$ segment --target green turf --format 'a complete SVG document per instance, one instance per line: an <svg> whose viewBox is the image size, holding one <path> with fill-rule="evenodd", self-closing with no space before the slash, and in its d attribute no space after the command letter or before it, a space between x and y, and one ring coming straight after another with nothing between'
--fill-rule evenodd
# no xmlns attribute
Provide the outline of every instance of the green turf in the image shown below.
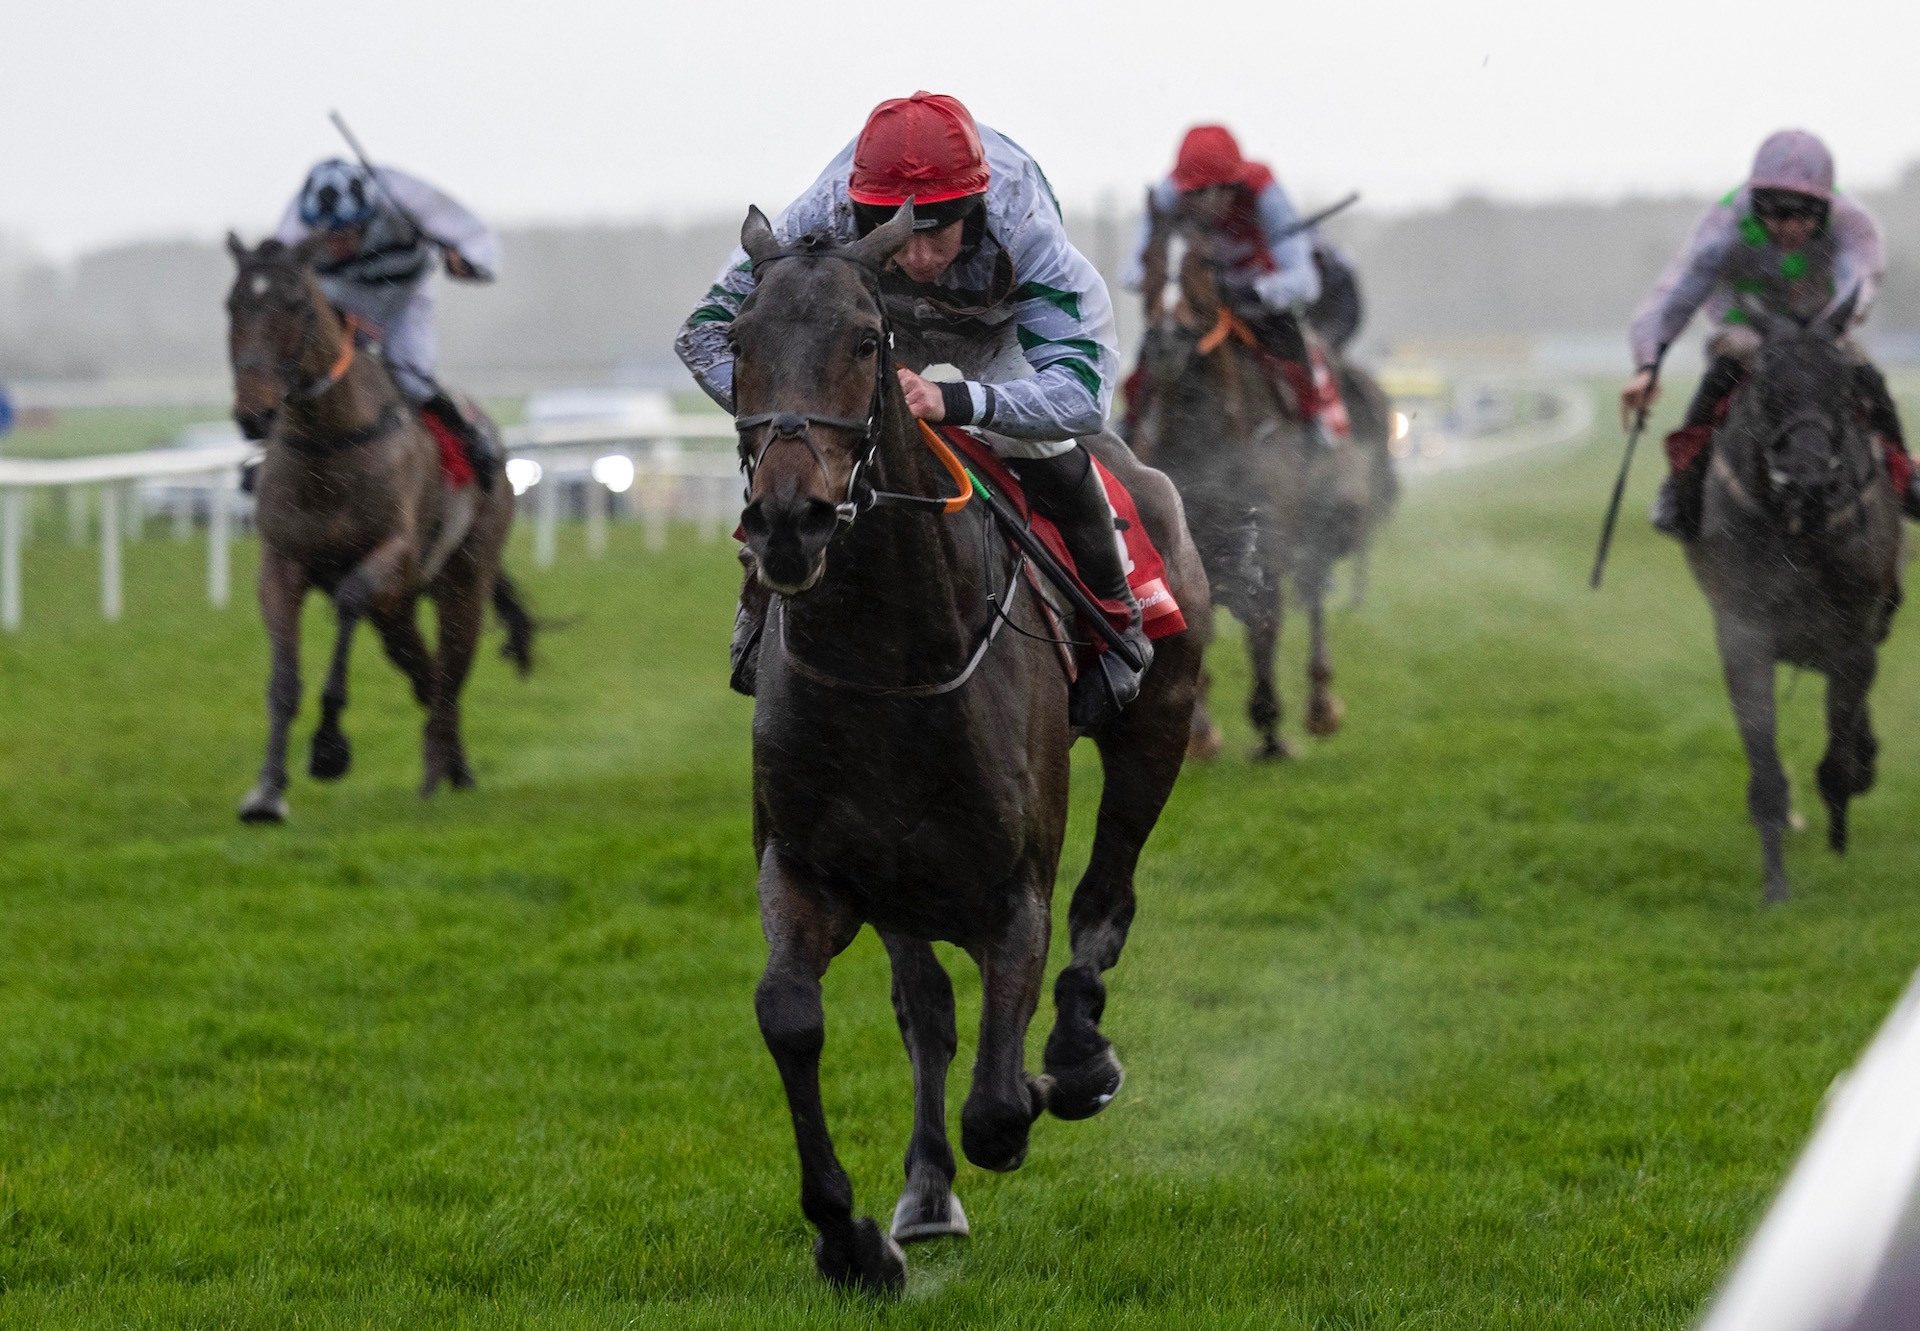
<svg viewBox="0 0 1920 1331"><path fill-rule="evenodd" d="M47 542L29 547L26 631L0 642L0 1323L30 1327L793 1326L1650 1328L1688 1325L1769 1198L1820 1105L1911 972L1920 913L1911 878L1920 662L1902 625L1877 688L1883 787L1858 806L1853 855L1835 861L1811 834L1793 841L1794 903L1764 910L1739 758L1697 592L1640 516L1656 469L1643 464L1604 594L1583 587L1597 511L1617 455L1611 432L1581 451L1423 483L1379 550L1373 601L1335 626L1348 728L1288 767L1251 767L1237 641L1214 656L1230 754L1185 776L1143 866L1141 911L1107 1011L1130 1081L1106 1114L1079 1125L1042 1120L1026 1168L1004 1177L962 1166L971 1243L915 1250L906 1300L879 1308L817 1285L779 1086L754 1026L750 995L761 961L747 823L747 706L720 683L734 565L719 544L648 554L626 527L603 564L583 559L575 532L551 573L514 560L543 614L577 621L546 639L531 682L485 659L467 708L481 790L418 804L415 716L399 682L366 643L349 714L358 768L336 788L296 779L286 829L242 829L231 814L258 761L264 646L250 606L205 607L196 548L153 541L130 551L125 623L97 623L90 552ZM890 1213L908 1124L908 1083L877 944L863 937L828 976L827 1106L864 1210ZM1803 793L1818 751L1818 690L1809 680L1787 706L1786 751ZM1093 772L1084 752L1066 875L1084 858ZM958 957L964 1033L978 1007L972 966ZM1302 672L1294 640L1284 685L1295 732ZM309 620L309 688L320 670L318 607Z"/></svg>

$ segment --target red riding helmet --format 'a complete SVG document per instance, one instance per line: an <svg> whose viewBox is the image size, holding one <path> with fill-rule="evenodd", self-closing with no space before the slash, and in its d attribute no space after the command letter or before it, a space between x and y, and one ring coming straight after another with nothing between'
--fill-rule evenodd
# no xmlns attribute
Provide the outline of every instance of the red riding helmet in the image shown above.
<svg viewBox="0 0 1920 1331"><path fill-rule="evenodd" d="M962 103L950 96L917 91L910 98L886 100L872 111L856 142L848 194L857 204L897 206L911 196L921 206L982 194L987 189L990 173L974 119Z"/></svg>
<svg viewBox="0 0 1920 1331"><path fill-rule="evenodd" d="M1259 169L1258 164L1246 161L1231 131L1220 125L1200 125L1189 130L1182 141L1172 175L1174 185L1183 193L1214 186L1250 184Z"/></svg>

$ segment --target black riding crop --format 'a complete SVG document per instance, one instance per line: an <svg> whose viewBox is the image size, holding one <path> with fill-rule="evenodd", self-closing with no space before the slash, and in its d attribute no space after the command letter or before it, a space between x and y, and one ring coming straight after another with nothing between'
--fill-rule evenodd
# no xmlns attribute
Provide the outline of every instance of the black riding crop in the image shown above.
<svg viewBox="0 0 1920 1331"><path fill-rule="evenodd" d="M1652 399L1658 385L1661 365L1668 348L1663 343L1656 352L1646 391L1642 398L1629 434L1623 458L1604 519L1590 581L1590 587L1596 590L1601 586L1602 578L1636 445L1646 425Z"/></svg>

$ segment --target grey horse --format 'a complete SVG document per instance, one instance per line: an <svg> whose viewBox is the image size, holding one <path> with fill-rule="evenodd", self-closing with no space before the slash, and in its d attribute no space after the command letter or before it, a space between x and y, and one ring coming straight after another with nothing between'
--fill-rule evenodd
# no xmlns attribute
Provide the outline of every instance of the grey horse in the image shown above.
<svg viewBox="0 0 1920 1331"><path fill-rule="evenodd" d="M1843 339L1855 304L1850 296L1807 324L1753 305L1746 308L1763 337L1752 370L1714 438L1700 534L1686 549L1689 566L1709 601L1733 710L1750 765L1749 808L1761 838L1767 901L1778 902L1789 896L1782 847L1790 810L1787 778L1776 747L1775 665L1783 662L1826 675L1828 744L1816 776L1829 816L1828 841L1837 854L1847 847L1849 801L1873 786L1877 748L1867 708L1879 651L1901 598L1900 571L1903 536L1898 496L1885 477L1882 450L1865 426L1854 398L1854 351Z"/></svg>

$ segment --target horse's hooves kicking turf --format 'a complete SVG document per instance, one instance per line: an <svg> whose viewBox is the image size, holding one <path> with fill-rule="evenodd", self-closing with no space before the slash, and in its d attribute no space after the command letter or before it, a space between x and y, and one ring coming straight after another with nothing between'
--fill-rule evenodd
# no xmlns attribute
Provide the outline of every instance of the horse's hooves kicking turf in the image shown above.
<svg viewBox="0 0 1920 1331"><path fill-rule="evenodd" d="M907 1269L904 1252L891 1237L881 1232L873 1219L862 1217L854 1221L852 1251L833 1251L823 1235L815 1241L815 1261L820 1274L831 1283L873 1293L896 1295L904 1289Z"/></svg>
<svg viewBox="0 0 1920 1331"><path fill-rule="evenodd" d="M289 814L288 806L283 796L271 795L257 789L242 802L237 815L246 824L280 824L285 822Z"/></svg>
<svg viewBox="0 0 1920 1331"><path fill-rule="evenodd" d="M352 752L350 743L344 733L336 729L331 731L322 730L315 733L310 753L309 772L314 779L325 781L337 780L345 776L351 767Z"/></svg>
<svg viewBox="0 0 1920 1331"><path fill-rule="evenodd" d="M970 1237L970 1227L962 1206L949 1187L916 1190L910 1185L897 1204L891 1223L891 1233L894 1240L903 1244L948 1237Z"/></svg>
<svg viewBox="0 0 1920 1331"><path fill-rule="evenodd" d="M1110 1045L1076 1066L1065 1070L1048 1068L1053 1084L1047 1100L1047 1110L1057 1118L1070 1121L1088 1118L1102 1110L1110 1103L1124 1083L1124 1069Z"/></svg>

